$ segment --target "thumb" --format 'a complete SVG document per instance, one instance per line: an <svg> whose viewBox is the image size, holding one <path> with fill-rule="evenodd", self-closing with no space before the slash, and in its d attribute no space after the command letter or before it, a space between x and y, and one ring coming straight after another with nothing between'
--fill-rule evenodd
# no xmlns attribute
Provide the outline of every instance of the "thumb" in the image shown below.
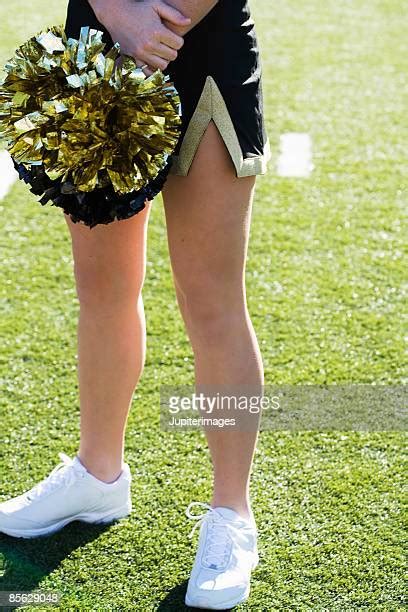
<svg viewBox="0 0 408 612"><path fill-rule="evenodd" d="M158 14L162 20L166 20L172 24L178 26L185 26L192 22L190 18L184 16L181 12L165 3L166 2L162 2L157 6L156 10Z"/></svg>

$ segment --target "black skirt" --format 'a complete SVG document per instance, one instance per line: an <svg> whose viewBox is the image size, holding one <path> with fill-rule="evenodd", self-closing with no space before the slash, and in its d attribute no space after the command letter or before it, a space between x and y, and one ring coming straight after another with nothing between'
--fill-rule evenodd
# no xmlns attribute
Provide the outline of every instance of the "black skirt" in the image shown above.
<svg viewBox="0 0 408 612"><path fill-rule="evenodd" d="M238 177L262 174L266 172L270 154L269 141L266 133L264 120L261 67L257 39L247 0L221 0L202 21L185 35L184 42L176 60L170 63L165 73L169 75L180 95L182 115L182 131L172 159L170 173L183 176L187 175L200 141L210 121L214 121L230 154ZM106 29L97 19L87 0L69 0L65 29L69 37L78 38L81 26L88 26L103 31L107 49L114 44Z"/></svg>

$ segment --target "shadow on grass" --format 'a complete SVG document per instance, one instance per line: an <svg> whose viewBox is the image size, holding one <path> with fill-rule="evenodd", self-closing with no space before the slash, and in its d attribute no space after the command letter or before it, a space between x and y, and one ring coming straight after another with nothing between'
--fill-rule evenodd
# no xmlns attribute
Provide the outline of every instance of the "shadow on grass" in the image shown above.
<svg viewBox="0 0 408 612"><path fill-rule="evenodd" d="M96 525L76 521L69 524L60 531L50 536L27 539L10 537L0 532L0 591L34 591L45 577L52 573L71 552L95 540L115 523ZM198 609L186 606L184 600L187 584L187 580L174 587L157 607L158 612L185 612Z"/></svg>
<svg viewBox="0 0 408 612"><path fill-rule="evenodd" d="M96 539L115 523L95 525L77 521L71 523L55 534L49 536L30 539L14 538L0 533L0 590L7 591L32 591L37 587L41 580L57 568L61 562L74 550Z"/></svg>
<svg viewBox="0 0 408 612"><path fill-rule="evenodd" d="M185 612L199 609L193 608L185 605L184 600L185 595L188 581L187 580L175 587L169 592L157 608L157 612ZM200 608L200 612L205 612L204 608ZM227 609L223 612L225 612L232 609Z"/></svg>

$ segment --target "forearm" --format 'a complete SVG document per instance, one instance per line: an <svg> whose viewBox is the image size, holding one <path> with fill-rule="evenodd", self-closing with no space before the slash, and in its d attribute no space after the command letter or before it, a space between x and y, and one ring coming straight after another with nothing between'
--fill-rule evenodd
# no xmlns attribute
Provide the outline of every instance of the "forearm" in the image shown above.
<svg viewBox="0 0 408 612"><path fill-rule="evenodd" d="M166 21L165 24L169 29L182 36L194 27L218 4L219 0L165 0L165 3L177 9L185 16L191 18L191 23L187 26L175 26ZM89 4L95 12L97 16L103 14L109 6L109 0L88 0ZM141 2L148 1L150 0L133 0L133 2Z"/></svg>
<svg viewBox="0 0 408 612"><path fill-rule="evenodd" d="M191 19L191 25L184 27L176 26L166 23L165 25L178 34L182 36L197 25L214 7L218 4L219 0L166 0L167 4L179 10L182 14Z"/></svg>

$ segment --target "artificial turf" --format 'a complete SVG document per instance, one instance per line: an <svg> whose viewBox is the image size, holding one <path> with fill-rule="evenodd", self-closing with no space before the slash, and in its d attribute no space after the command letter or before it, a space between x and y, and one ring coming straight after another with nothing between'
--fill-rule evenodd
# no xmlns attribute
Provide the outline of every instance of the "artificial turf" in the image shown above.
<svg viewBox="0 0 408 612"><path fill-rule="evenodd" d="M265 109L273 156L268 175L259 178L254 208L246 276L249 308L263 354L267 384L366 384L401 385L405 381L402 319L404 308L404 213L406 209L408 66L407 7L398 0L303 1L280 3L257 0L252 5L263 57ZM148 327L148 354L142 380L136 392L128 425L126 458L132 469L133 514L126 520L106 528L75 523L47 539L22 541L0 535L0 590L58 590L62 595L60 610L118 611L184 610L183 599L195 545L187 538L191 527L183 512L191 500L209 500L211 479L209 455L201 432L168 433L161 430L158 423L160 384L193 384L193 360L173 291L167 248L163 210L160 198L154 204L150 221L147 277L143 293ZM391 611L404 610L404 433L397 431L261 431L252 480L252 497L260 534L261 563L253 575L251 598L240 610ZM77 448L79 411L76 374L76 320L78 312L69 235L61 213L55 208L40 206L21 183L0 204L1 412L0 501L20 493L46 475L57 462L59 450L73 455ZM3 64L20 42L46 25L63 22L65 2L16 2L0 6L1 30L0 59ZM284 178L276 175L279 134L293 131L311 134L315 168L310 178Z"/></svg>

